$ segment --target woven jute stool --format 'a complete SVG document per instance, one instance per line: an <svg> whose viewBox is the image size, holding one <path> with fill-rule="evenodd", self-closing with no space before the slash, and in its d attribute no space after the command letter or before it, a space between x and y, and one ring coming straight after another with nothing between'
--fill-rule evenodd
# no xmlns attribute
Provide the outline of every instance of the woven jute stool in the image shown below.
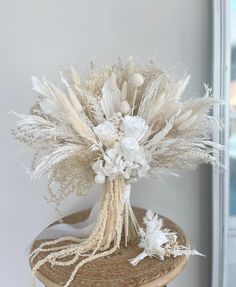
<svg viewBox="0 0 236 287"><path fill-rule="evenodd" d="M71 285L71 287L135 287L139 286L146 287L161 287L165 286L179 274L187 263L188 256L170 257L162 261L156 258L146 258L135 267L131 266L128 260L134 257L142 251L136 244L130 244L125 248L123 244L113 255L103 258L97 259L84 265L78 272L77 275ZM47 287L63 287L72 272L74 266L64 267L52 266L47 263L42 266L35 276ZM186 246L188 245L188 241L185 235L179 226L167 218L163 217L164 226L177 233L179 243ZM72 224L84 220L88 217L90 210L86 210L68 216L64 218L64 222ZM139 208L134 208L134 211L140 224L142 224L142 219L147 211ZM43 241L42 240L33 242L32 250L38 247ZM35 262L40 259L49 254L45 252L44 254L39 254L36 258Z"/></svg>

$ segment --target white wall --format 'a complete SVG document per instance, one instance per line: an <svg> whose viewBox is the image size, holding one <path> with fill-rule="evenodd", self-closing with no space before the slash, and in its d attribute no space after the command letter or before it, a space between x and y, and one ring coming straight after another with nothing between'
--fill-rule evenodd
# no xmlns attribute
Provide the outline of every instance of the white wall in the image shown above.
<svg viewBox="0 0 236 287"><path fill-rule="evenodd" d="M59 65L76 64L83 71L91 59L99 65L114 62L118 56L125 58L133 54L140 56L142 60L152 52L156 53L159 67L167 69L180 64L183 68L187 67L192 76L191 83L187 91L189 95L203 95L202 82L210 82L211 58L211 13L210 0L102 0L98 1L60 0L36 0L6 1L0 0L0 104L1 150L0 173L1 184L0 197L0 222L1 226L0 243L0 270L1 286L30 286L30 274L25 249L37 233L55 219L53 208L44 201L43 196L46 191L45 182L31 182L22 165L28 164L30 156L24 150L24 146L16 144L9 132L15 120L7 111L27 112L32 102L30 75L43 75L52 80L56 80ZM134 186L132 196L135 205L151 208L175 220L184 230L195 248L208 256L206 258L192 257L184 272L169 286L176 287L184 286L199 287L208 287L210 272L210 218L211 214L210 195L210 172L207 167L193 172L184 172L181 179L167 178L165 186L156 181L143 181ZM64 209L66 213L89 207L98 195L94 191L85 198L73 198L65 204Z"/></svg>

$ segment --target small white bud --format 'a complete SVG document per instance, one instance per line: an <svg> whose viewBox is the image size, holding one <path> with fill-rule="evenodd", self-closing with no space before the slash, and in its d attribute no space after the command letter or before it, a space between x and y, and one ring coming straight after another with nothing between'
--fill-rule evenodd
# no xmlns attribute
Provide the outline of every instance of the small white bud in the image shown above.
<svg viewBox="0 0 236 287"><path fill-rule="evenodd" d="M121 102L120 109L123 114L125 114L129 113L130 109L130 107L129 103L125 100L124 100Z"/></svg>
<svg viewBox="0 0 236 287"><path fill-rule="evenodd" d="M103 184L105 181L105 176L101 174L97 174L95 177L95 183L99 184Z"/></svg>
<svg viewBox="0 0 236 287"><path fill-rule="evenodd" d="M137 73L133 74L131 77L130 75L129 81L130 85L134 88L142 86L144 82L144 80L143 76L139 73Z"/></svg>

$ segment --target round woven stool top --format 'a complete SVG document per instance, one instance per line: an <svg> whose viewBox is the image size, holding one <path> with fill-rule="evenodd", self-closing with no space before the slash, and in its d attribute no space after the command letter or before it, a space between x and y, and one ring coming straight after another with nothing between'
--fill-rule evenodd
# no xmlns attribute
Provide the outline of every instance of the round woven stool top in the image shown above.
<svg viewBox="0 0 236 287"><path fill-rule="evenodd" d="M133 258L142 251L137 244L130 244L125 248L123 243L120 249L110 256L104 258L100 258L88 263L81 267L70 286L73 287L134 287L138 286L147 287L160 287L164 286L175 278L181 271L184 267L188 259L188 256L169 257L164 260L160 260L156 258L151 258L147 257L134 267L127 261L132 258ZM64 286L74 268L74 265L67 267L52 266L48 263L45 263L36 274L37 278L47 287L59 287ZM181 228L172 221L162 216L164 226L172 231L176 232L178 237L178 242L182 245L188 246L188 241ZM90 210L85 210L68 216L63 219L65 223L73 224L84 220L88 217ZM138 208L133 208L140 225L146 212L146 210ZM33 250L46 240L38 240L33 243L32 250ZM35 263L50 253L45 253L37 255Z"/></svg>

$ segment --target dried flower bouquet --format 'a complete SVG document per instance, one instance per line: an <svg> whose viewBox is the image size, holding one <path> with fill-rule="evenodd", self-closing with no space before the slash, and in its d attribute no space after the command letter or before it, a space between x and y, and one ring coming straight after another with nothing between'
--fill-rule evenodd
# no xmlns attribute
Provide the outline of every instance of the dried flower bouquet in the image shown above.
<svg viewBox="0 0 236 287"><path fill-rule="evenodd" d="M201 98L195 98L185 101L180 99L189 81L189 76L177 81L151 64L144 66L135 66L132 58L124 66L121 62L111 67L106 67L98 71L93 68L86 79L82 79L73 68L60 75L64 87L61 89L45 79L32 78L33 89L38 95L29 115L16 114L19 118L14 134L17 139L33 147L35 154L32 167L32 178L39 178L47 173L49 180L49 199L58 205L64 199L71 193L84 194L89 190L93 183L103 184L103 191L100 202L100 210L95 227L87 239L69 238L76 243L70 246L65 245L60 248L51 246L60 241L66 241L67 238L46 242L31 254L32 263L37 254L50 249L51 253L43 259L34 264L33 270L34 274L44 263L49 262L54 265L65 266L75 264L82 255L84 259L78 263L64 287L69 287L80 267L91 260L111 254L120 247L123 232L126 244L141 233L141 237L145 239L145 232L140 230L129 201L130 187L131 183L142 177L158 177L164 174L172 174L176 170L184 168L193 168L202 163L216 163L212 153L213 146L218 150L222 148L211 141L211 134L213 118L207 114L213 103L210 89L205 86L205 96ZM177 248L173 233L169 235L163 233L166 240L171 239L174 247L177 255L186 254L188 249L183 247ZM164 258L163 244L158 241L154 253L160 255ZM161 225L153 215L147 214L156 224L157 229L161 232ZM64 259L69 255L73 257L68 262ZM166 253L175 254L168 247ZM134 266L139 259L133 261Z"/></svg>

